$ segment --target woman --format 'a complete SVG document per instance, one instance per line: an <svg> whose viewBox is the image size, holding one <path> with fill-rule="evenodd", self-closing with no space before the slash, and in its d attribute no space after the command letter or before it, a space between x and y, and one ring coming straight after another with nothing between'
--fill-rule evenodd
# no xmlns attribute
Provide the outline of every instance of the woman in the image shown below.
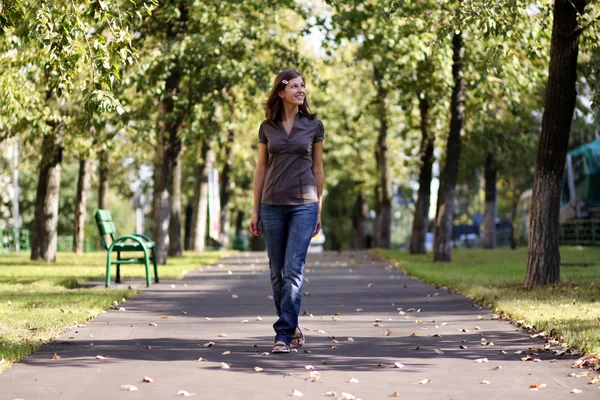
<svg viewBox="0 0 600 400"><path fill-rule="evenodd" d="M290 347L301 347L304 343L304 337L298 323L302 293L303 273L307 250L312 237L319 233L321 226L320 221L324 175L322 160L324 129L322 122L309 109L304 77L296 70L286 70L278 73L265 105L265 119L259 127L259 150L258 161L254 177L254 205L250 228L251 233L256 236L264 233L269 260L271 282L278 319L273 326L276 334L272 353L290 353Z"/></svg>

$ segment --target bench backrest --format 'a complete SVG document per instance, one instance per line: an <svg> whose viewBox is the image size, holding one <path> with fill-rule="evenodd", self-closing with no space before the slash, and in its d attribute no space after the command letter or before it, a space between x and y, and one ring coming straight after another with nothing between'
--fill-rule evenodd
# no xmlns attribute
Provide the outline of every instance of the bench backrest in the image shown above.
<svg viewBox="0 0 600 400"><path fill-rule="evenodd" d="M95 218L96 223L99 230L99 233L103 247L107 250L114 240L114 234L116 233L116 229L112 220L112 217L109 210L100 209L96 211ZM110 241L107 240L107 237L110 237Z"/></svg>

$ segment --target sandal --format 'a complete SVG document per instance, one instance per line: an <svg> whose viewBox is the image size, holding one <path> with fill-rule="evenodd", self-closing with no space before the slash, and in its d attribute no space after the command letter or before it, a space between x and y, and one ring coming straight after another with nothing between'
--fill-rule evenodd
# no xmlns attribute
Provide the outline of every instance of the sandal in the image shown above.
<svg viewBox="0 0 600 400"><path fill-rule="evenodd" d="M291 347L296 348L302 347L305 343L305 338L302 331L299 327L297 327L293 338L291 342Z"/></svg>
<svg viewBox="0 0 600 400"><path fill-rule="evenodd" d="M290 347L285 343L281 341L277 341L276 343L275 341L272 351L272 353L289 353L290 351Z"/></svg>

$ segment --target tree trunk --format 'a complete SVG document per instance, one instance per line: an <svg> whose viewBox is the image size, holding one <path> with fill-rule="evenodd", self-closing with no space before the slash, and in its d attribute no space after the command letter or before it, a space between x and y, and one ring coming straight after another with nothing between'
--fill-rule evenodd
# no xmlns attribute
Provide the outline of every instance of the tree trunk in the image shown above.
<svg viewBox="0 0 600 400"><path fill-rule="evenodd" d="M392 192L389 166L387 140L388 127L387 116L387 91L382 87L383 73L377 68L374 69L374 79L376 83L378 94L377 113L380 125L378 138L375 151L378 177L378 189L379 207L377 211L377 217L378 219L376 235L376 246L380 248L391 248L391 202Z"/></svg>
<svg viewBox="0 0 600 400"><path fill-rule="evenodd" d="M231 184L232 164L232 150L235 137L234 131L230 128L227 140L225 144L225 150L223 158L224 165L220 177L220 226L221 230L220 235L220 245L224 248L229 248L229 237L231 221L231 212L229 208L229 203L232 192Z"/></svg>
<svg viewBox="0 0 600 400"><path fill-rule="evenodd" d="M511 185L511 209L510 232L510 246L513 250L517 248L517 240L515 236L515 221L517 217L516 212L517 204L515 176L514 175L510 177Z"/></svg>
<svg viewBox="0 0 600 400"><path fill-rule="evenodd" d="M462 61L464 53L464 46L462 32L453 34L453 61L452 72L454 83L451 99L451 113L450 130L447 143L445 164L441 178L438 196L438 205L434 238L434 262L451 262L452 225L455 203L455 188L458 175L462 133L465 108L465 87Z"/></svg>
<svg viewBox="0 0 600 400"><path fill-rule="evenodd" d="M531 218L528 259L525 287L529 289L534 287L558 283L560 277L559 224L560 198L564 167L576 97L578 42L581 29L577 22L577 13L583 13L586 4L586 0L556 0L553 15L553 25L550 54L549 75L546 91L541 133L538 148L531 207Z"/></svg>
<svg viewBox="0 0 600 400"><path fill-rule="evenodd" d="M180 90L179 85L183 75L179 61L175 55L175 59L170 68L169 73L165 81L165 90L160 101L158 109L159 113L159 120L157 128L158 137L156 153L157 159L155 167L153 212L155 249L158 263L166 264L169 247L169 228L171 217L171 193L173 181L173 168L180 150L180 142L178 136L178 132L183 116L183 111L179 110L175 116L175 99L179 94ZM189 6L185 0L179 3L179 18L173 18L167 28L166 41L182 41L188 18Z"/></svg>
<svg viewBox="0 0 600 400"><path fill-rule="evenodd" d="M410 254L426 254L425 240L428 227L431 190L432 169L434 160L434 137L430 132L430 124L429 111L430 107L428 99L424 93L418 93L421 118L420 124L422 136L420 151L419 187L412 228L409 250Z"/></svg>
<svg viewBox="0 0 600 400"><path fill-rule="evenodd" d="M188 203L185 208L185 213L184 236L184 250L188 250L190 249L191 237L192 216L193 212L193 207L191 203Z"/></svg>
<svg viewBox="0 0 600 400"><path fill-rule="evenodd" d="M492 153L488 153L485 159L484 166L485 192L484 224L483 239L483 248L491 249L496 247L496 229L497 207L497 192L496 188L497 174L497 167Z"/></svg>
<svg viewBox="0 0 600 400"><path fill-rule="evenodd" d="M183 252L182 248L181 231L181 151L177 151L177 155L174 159L172 184L171 193L171 212L169 228L169 250L168 255L174 257L181 257ZM178 147L182 146L179 142Z"/></svg>
<svg viewBox="0 0 600 400"><path fill-rule="evenodd" d="M109 155L107 150L101 150L98 155L99 163L98 174L99 172L98 195L98 209L109 209ZM102 249L103 245L100 236L98 236L97 245L97 249Z"/></svg>
<svg viewBox="0 0 600 400"><path fill-rule="evenodd" d="M356 250L365 249L367 246L367 223L368 205L366 199L366 194L362 189L357 193L352 215L352 226L351 249Z"/></svg>
<svg viewBox="0 0 600 400"><path fill-rule="evenodd" d="M197 172L194 195L193 206L194 208L192 216L191 235L191 241L190 245L192 250L198 252L204 251L207 219L208 193L208 182L209 164L208 156L212 157L212 153L209 142L205 140L202 144L201 150L200 161L197 165Z"/></svg>
<svg viewBox="0 0 600 400"><path fill-rule="evenodd" d="M56 262L57 240L57 234L59 199L62 155L63 150L58 138L53 134L44 136L42 145L39 177L38 181L35 204L35 212L33 224L33 231L31 245L31 260L44 260L48 262Z"/></svg>
<svg viewBox="0 0 600 400"><path fill-rule="evenodd" d="M73 252L78 254L82 254L84 249L84 239L86 212L87 188L90 172L90 163L88 159L80 159L79 164L79 170L75 208L75 214Z"/></svg>

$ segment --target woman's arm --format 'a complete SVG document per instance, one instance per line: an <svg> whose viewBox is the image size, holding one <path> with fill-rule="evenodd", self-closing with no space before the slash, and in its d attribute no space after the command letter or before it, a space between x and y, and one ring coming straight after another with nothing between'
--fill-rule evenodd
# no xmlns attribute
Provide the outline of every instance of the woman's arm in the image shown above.
<svg viewBox="0 0 600 400"><path fill-rule="evenodd" d="M259 149L258 160L253 179L253 192L254 196L253 213L250 224L250 230L253 235L258 236L263 232L259 229L260 214L260 207L268 160L268 152L267 145L263 143L259 143Z"/></svg>
<svg viewBox="0 0 600 400"><path fill-rule="evenodd" d="M313 236L315 236L320 232L321 228L321 218L322 204L323 198L322 198L324 182L324 172L322 156L323 156L323 140L313 144L313 159L312 172L315 178L317 184L318 206L318 220Z"/></svg>

